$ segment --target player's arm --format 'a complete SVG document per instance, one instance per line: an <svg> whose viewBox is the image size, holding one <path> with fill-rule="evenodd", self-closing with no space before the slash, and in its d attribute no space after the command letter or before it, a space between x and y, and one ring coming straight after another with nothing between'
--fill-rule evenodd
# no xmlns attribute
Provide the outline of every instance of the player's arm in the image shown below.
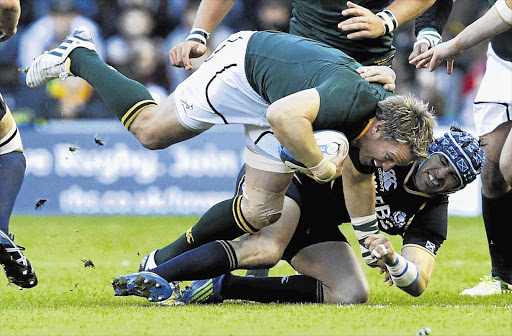
<svg viewBox="0 0 512 336"><path fill-rule="evenodd" d="M418 296L422 294L426 289L428 285L433 273L436 260L435 256L432 252L421 246L413 244L409 244L402 247L401 253L404 258L409 261L417 265L419 270L419 276L417 282L407 287L400 288L413 296Z"/></svg>
<svg viewBox="0 0 512 336"><path fill-rule="evenodd" d="M409 57L409 60L430 49L442 42L442 35L443 29L453 8L453 0L437 0L434 4L416 19L414 23L415 25L415 29L416 41L413 46L413 49Z"/></svg>
<svg viewBox="0 0 512 336"><path fill-rule="evenodd" d="M399 26L404 24L416 18L434 4L435 0L395 0L383 11L375 14L366 8L349 1L347 3L348 9L342 11L342 16L354 16L339 23L337 28L347 31L354 31L346 36L351 39L360 38L376 38L394 30Z"/></svg>
<svg viewBox="0 0 512 336"><path fill-rule="evenodd" d="M320 96L317 90L313 88L298 92L282 98L272 103L268 108L266 113L266 117L270 124L276 137L281 144L289 150L292 155L305 165L319 182L328 182L341 174L342 162L334 162L325 159L317 144L313 134L312 124L319 112L320 106Z"/></svg>
<svg viewBox="0 0 512 336"><path fill-rule="evenodd" d="M357 170L349 156L345 161L343 173L343 190L346 207L356 236L358 240L361 253L363 260L370 266L376 266L376 260L371 254L364 244L366 238L373 234L378 234L379 232L375 210L375 187L373 179L373 174L363 174Z"/></svg>
<svg viewBox="0 0 512 336"><path fill-rule="evenodd" d="M386 236L380 234L369 236L365 243L367 247L375 257L384 263L383 267L385 267L381 273L385 273L385 281L388 281L390 285L395 284L397 287L411 295L416 297L421 295L427 287L433 272L436 258L432 252L421 246L414 244L407 244L402 247L401 255L395 252L391 243Z"/></svg>
<svg viewBox="0 0 512 336"><path fill-rule="evenodd" d="M454 59L462 54L470 48L485 40L505 31L512 27L512 0L498 0L483 16L464 29L464 30L451 40L440 44L433 48L412 59L409 63L415 64L417 69L428 65L430 71L435 70L445 59L447 62L447 73L452 74Z"/></svg>
<svg viewBox="0 0 512 336"><path fill-rule="evenodd" d="M172 48L169 53L170 60L172 65L178 67L183 67L188 70L193 69L189 58L196 58L201 56L207 51L206 41L211 33L215 30L232 8L236 0L202 0L198 8L191 33L184 42L182 42Z"/></svg>
<svg viewBox="0 0 512 336"><path fill-rule="evenodd" d="M0 42L6 41L17 32L17 27L21 12L21 9L19 0L0 0Z"/></svg>

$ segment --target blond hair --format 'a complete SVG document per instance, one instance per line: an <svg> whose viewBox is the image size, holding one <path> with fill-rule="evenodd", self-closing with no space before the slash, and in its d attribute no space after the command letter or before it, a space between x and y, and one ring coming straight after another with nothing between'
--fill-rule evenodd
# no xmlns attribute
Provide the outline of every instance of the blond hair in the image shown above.
<svg viewBox="0 0 512 336"><path fill-rule="evenodd" d="M382 131L384 139L396 140L400 143L406 143L410 144L412 154L414 159L425 159L428 155L428 148L433 139L433 129L436 123L433 109L426 103L413 97L414 96L410 95L396 95L379 102L376 114L376 119L385 121Z"/></svg>

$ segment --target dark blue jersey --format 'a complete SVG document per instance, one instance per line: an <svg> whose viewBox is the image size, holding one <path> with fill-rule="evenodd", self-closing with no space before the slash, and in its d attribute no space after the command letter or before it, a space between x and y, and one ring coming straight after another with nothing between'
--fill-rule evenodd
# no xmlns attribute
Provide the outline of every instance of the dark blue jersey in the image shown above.
<svg viewBox="0 0 512 336"><path fill-rule="evenodd" d="M403 245L414 244L422 246L435 254L446 238L448 217L448 195L441 195L431 196L418 192L415 188L412 179L417 169L417 165L413 164L406 167L396 166L388 172L384 172L380 169L376 169L374 173L376 189L376 211L380 231L390 235L400 235L403 239ZM284 255L284 259L289 260L302 248L317 243L336 240L345 240L338 227L344 223L350 223L350 217L346 209L341 177L328 184L319 184L312 179L302 174L297 174L287 191L287 196L295 200L301 209L301 217L296 231Z"/></svg>

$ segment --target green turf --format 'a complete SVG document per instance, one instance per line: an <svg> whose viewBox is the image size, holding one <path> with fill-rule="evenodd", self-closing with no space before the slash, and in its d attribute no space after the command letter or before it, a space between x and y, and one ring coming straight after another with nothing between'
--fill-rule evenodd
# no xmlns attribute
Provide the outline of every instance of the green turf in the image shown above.
<svg viewBox="0 0 512 336"><path fill-rule="evenodd" d="M480 218L451 218L447 241L440 250L434 275L426 292L418 298L411 297L395 287L387 287L377 270L364 267L373 291L370 301L367 305L289 305L231 302L218 305L161 307L137 297L114 297L110 282L115 276L137 270L140 259L152 249L166 244L183 233L197 219L184 217L31 217L13 216L10 229L16 234L16 240L27 248L26 253L37 271L39 285L33 289L20 291L14 286L0 286L0 335L343 335L415 335L422 327L429 327L434 335L512 335L512 294L481 298L462 297L458 295L462 289L475 285L481 276L489 272L490 265L483 224ZM271 271L271 275L289 274L291 270L287 264L281 263ZM351 227L345 224L343 229L353 246L357 246ZM91 260L96 267L84 267L85 260ZM400 245L398 239L392 239L394 245Z"/></svg>

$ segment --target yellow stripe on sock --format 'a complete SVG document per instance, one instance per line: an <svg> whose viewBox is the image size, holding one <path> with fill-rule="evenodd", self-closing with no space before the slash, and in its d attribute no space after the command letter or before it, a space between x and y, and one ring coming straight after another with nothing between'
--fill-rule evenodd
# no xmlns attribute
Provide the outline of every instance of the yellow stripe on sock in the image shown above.
<svg viewBox="0 0 512 336"><path fill-rule="evenodd" d="M250 233L254 233L257 231L252 230L248 223L245 221L241 212L241 201L243 196L237 196L234 201L232 211L233 209L233 215L236 223L239 227L239 228L245 232Z"/></svg>
<svg viewBox="0 0 512 336"><path fill-rule="evenodd" d="M140 101L130 108L124 115L121 120L121 121L127 130L128 129L135 118L144 108L151 106L155 106L158 104L152 100L142 100L144 101Z"/></svg>

